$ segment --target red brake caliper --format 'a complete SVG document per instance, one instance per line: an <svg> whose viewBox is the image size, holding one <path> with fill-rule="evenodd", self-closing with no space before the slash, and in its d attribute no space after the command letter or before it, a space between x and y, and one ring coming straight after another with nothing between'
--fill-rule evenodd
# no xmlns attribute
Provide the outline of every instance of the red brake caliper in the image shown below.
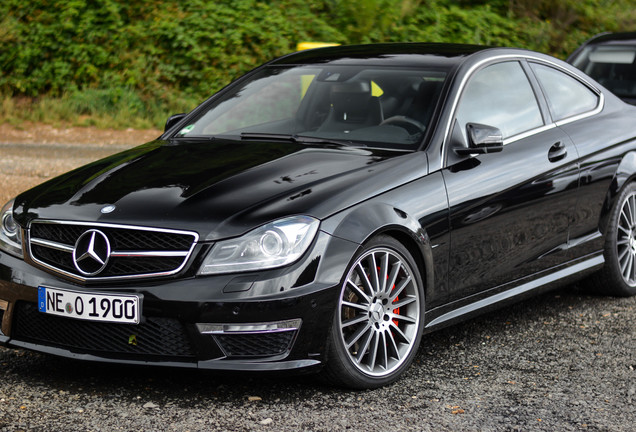
<svg viewBox="0 0 636 432"><path fill-rule="evenodd" d="M399 315L400 311L400 309L399 307L393 310L393 312L394 314ZM392 320L395 325L398 326L398 320L396 319L394 319ZM399 297L395 297L397 298L392 302L395 303L399 301ZM395 290L396 286L395 283L392 287L391 291ZM378 266L378 273L381 269L380 266L379 268ZM389 279L389 275L387 273L387 280Z"/></svg>
<svg viewBox="0 0 636 432"><path fill-rule="evenodd" d="M400 309L399 307L393 310L393 312L394 314L399 315L400 313ZM393 319L393 323L397 326L398 326L398 321L397 319ZM399 301L399 297L396 297L396 298L393 303L395 303ZM396 289L395 288L395 285L394 284L392 290Z"/></svg>

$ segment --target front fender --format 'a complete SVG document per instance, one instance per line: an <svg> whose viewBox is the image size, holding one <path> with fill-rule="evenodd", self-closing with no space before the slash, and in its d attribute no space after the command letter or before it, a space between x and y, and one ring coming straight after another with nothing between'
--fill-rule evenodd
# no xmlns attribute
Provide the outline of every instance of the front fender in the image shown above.
<svg viewBox="0 0 636 432"><path fill-rule="evenodd" d="M386 203L377 202L369 203L358 206L350 211L331 218L323 224L322 229L332 235L362 245L376 235L385 234L395 237L408 248L417 263L426 287L432 287L434 279L434 269L431 243L428 235L415 218L411 216L404 211Z"/></svg>
<svg viewBox="0 0 636 432"><path fill-rule="evenodd" d="M331 216L322 221L321 229L331 235L360 245L359 251L363 244L375 235L384 234L394 237L408 249L418 265L425 287L427 308L434 307L442 303L448 294L447 282L450 235L448 200L444 180L441 172L435 172L403 185Z"/></svg>

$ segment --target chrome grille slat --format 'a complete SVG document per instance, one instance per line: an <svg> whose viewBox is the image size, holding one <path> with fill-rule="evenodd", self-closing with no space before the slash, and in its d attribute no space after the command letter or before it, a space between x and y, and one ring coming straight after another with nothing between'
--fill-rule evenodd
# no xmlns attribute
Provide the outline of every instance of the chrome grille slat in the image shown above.
<svg viewBox="0 0 636 432"><path fill-rule="evenodd" d="M45 247L71 253L73 252L73 246L71 246L64 244L46 240L37 238L31 238L31 244Z"/></svg>
<svg viewBox="0 0 636 432"><path fill-rule="evenodd" d="M52 272L83 281L101 281L165 276L175 274L183 269L198 242L198 234L194 232L124 225L99 223L88 223L71 221L33 220L28 231L29 256L37 264ZM96 274L82 274L73 260L73 253L79 238L87 232L96 230L104 234L110 243L111 249L108 255L108 264Z"/></svg>
<svg viewBox="0 0 636 432"><path fill-rule="evenodd" d="M184 252L175 251L175 252L148 251L128 252L116 251L112 251L110 255L112 257L165 257L178 257L187 256L188 252L184 251Z"/></svg>

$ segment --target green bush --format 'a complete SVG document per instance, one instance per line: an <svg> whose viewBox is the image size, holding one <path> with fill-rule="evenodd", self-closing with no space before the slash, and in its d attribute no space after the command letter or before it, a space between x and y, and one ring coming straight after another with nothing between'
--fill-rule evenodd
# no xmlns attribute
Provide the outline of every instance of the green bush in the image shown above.
<svg viewBox="0 0 636 432"><path fill-rule="evenodd" d="M157 97L169 89L201 94L211 92L264 61L294 50L297 41L319 39L345 42L344 36L320 20L304 2L292 0L284 2L285 6L248 0L216 1L190 0L186 2L175 0L147 2L72 0L55 1L39 0L4 0L0 8L0 16L4 17L0 25L0 63L2 70L0 89L4 94L35 96L45 94L59 97L66 92L91 88L123 87Z"/></svg>
<svg viewBox="0 0 636 432"><path fill-rule="evenodd" d="M119 126L119 119L141 118L144 122L160 126L169 112L190 110L194 104L252 68L268 60L293 51L297 43L303 41L324 41L342 43L361 43L409 41L452 42L526 47L564 57L586 38L601 31L615 31L633 28L636 16L630 0L515 0L357 0L218 0L213 2L201 0L158 0L151 2L120 0L3 0L0 4L0 92L3 98L31 98L32 108L12 115L35 116L50 99L60 112L58 120L80 116L101 116Z"/></svg>

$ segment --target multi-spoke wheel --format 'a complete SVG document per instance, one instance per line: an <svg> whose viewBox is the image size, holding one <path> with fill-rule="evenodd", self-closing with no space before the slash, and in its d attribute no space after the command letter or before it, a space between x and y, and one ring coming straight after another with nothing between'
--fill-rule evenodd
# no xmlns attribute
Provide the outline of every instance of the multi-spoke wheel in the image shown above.
<svg viewBox="0 0 636 432"><path fill-rule="evenodd" d="M328 373L340 383L353 388L370 388L384 385L397 379L413 359L420 341L423 304L423 293L421 279L410 253L392 237L380 236L370 242L349 267L343 283L331 334L331 347L327 367Z"/></svg>
<svg viewBox="0 0 636 432"><path fill-rule="evenodd" d="M617 228L617 237L616 241L617 257L621 275L625 283L630 286L636 286L636 192L630 192L624 199L618 215Z"/></svg>
<svg viewBox="0 0 636 432"><path fill-rule="evenodd" d="M630 296L636 294L636 183L631 183L625 186L617 198L611 212L606 234L604 257L606 262L602 270L590 278L588 285L595 291L600 293L621 296Z"/></svg>

